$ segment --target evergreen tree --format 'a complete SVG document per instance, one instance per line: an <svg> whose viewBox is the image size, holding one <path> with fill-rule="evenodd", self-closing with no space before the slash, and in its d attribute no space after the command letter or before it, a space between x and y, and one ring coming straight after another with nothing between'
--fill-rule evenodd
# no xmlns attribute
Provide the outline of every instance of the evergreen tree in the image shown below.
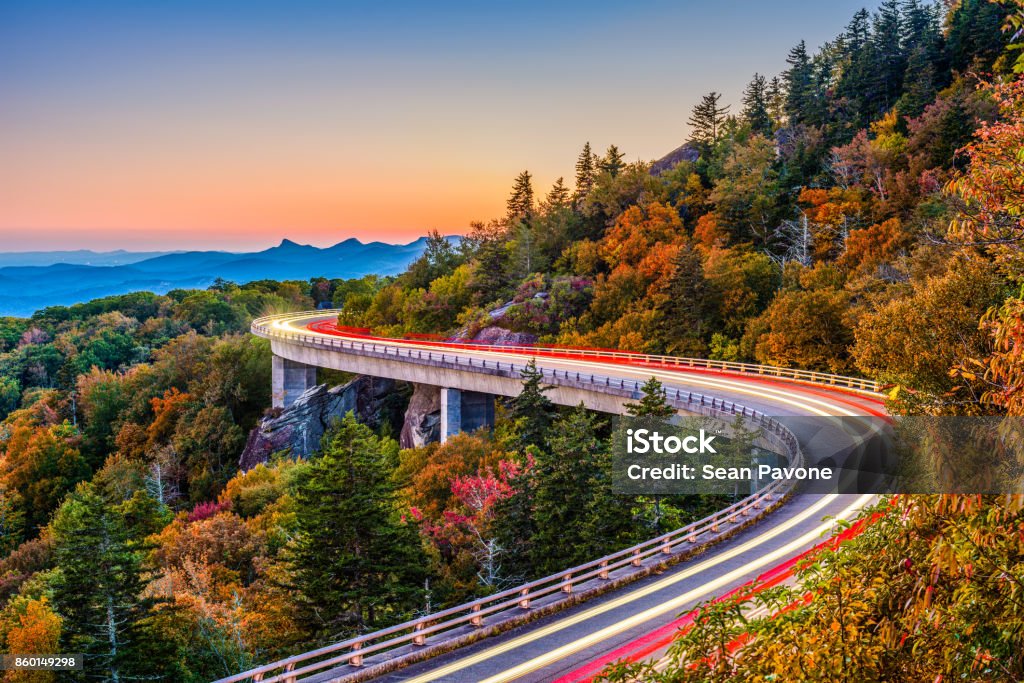
<svg viewBox="0 0 1024 683"><path fill-rule="evenodd" d="M83 484L73 493L55 514L52 526L54 541L54 564L58 570L53 587L53 604L63 620L62 645L65 652L79 652L85 654L85 666L78 678L114 682L140 680L159 680L171 674L158 664L164 646L156 639L148 621L154 601L143 597L144 582L141 570L141 550L138 539L131 539L122 514L101 496L91 484ZM169 661L174 657L163 651Z"/></svg>
<svg viewBox="0 0 1024 683"><path fill-rule="evenodd" d="M574 203L577 204L588 194L593 186L596 173L596 168L597 162L588 140L585 144L578 158L575 167L576 174L575 181Z"/></svg>
<svg viewBox="0 0 1024 683"><path fill-rule="evenodd" d="M870 105L869 113L872 118L885 112L893 107L902 89L906 62L903 50L903 22L898 0L884 0L874 18L871 41L874 60L872 65L873 85L868 98Z"/></svg>
<svg viewBox="0 0 1024 683"><path fill-rule="evenodd" d="M612 485L612 456L609 448L602 448L594 456L595 480L590 484L591 494L584 520L579 543L583 548L581 555L590 558L603 556L640 541L648 532L637 523L637 511L641 504L640 500L635 496L614 493Z"/></svg>
<svg viewBox="0 0 1024 683"><path fill-rule="evenodd" d="M651 417L663 419L670 418L676 414L676 410L668 403L663 384L653 375L641 388L644 396L636 403L627 403L625 406L628 414L635 417Z"/></svg>
<svg viewBox="0 0 1024 683"><path fill-rule="evenodd" d="M564 183L564 179L560 176L553 185L546 198L544 204L546 209L559 208L563 208L569 206L570 195L570 191Z"/></svg>
<svg viewBox="0 0 1024 683"><path fill-rule="evenodd" d="M668 421L676 414L676 410L668 403L665 390L662 384L657 378L652 376L642 387L643 395L639 402L625 405L628 414L639 419L640 426L655 431L667 431ZM636 501L642 511L643 517L648 517L652 528L655 533L660 532L663 515L662 503L664 497L659 495L641 497Z"/></svg>
<svg viewBox="0 0 1024 683"><path fill-rule="evenodd" d="M703 97L701 102L694 107L688 122L692 126L691 139L706 148L715 144L720 138L722 127L726 120L729 106L722 107L718 106L722 96L716 92L711 92Z"/></svg>
<svg viewBox="0 0 1024 683"><path fill-rule="evenodd" d="M916 117L934 100L938 90L946 85L945 74L948 70L943 51L943 40L936 6L923 5L917 0L907 0L903 7L904 51L906 55L906 67L903 91L897 105L901 114L906 117Z"/></svg>
<svg viewBox="0 0 1024 683"><path fill-rule="evenodd" d="M952 8L947 21L948 27L946 41L950 68L957 72L964 73L972 70L981 73L989 71L1000 56L1010 39L1009 35L1003 33L1002 29L1009 7L987 0L962 0Z"/></svg>
<svg viewBox="0 0 1024 683"><path fill-rule="evenodd" d="M536 487L535 464L540 453L539 449L534 446L528 446L525 451L522 466L518 475L509 482L514 494L496 503L494 510L494 534L498 544L504 551L502 566L503 578L512 581L521 582L538 575L532 563L536 533L534 512Z"/></svg>
<svg viewBox="0 0 1024 683"><path fill-rule="evenodd" d="M537 368L535 359L531 359L521 374L523 381L523 389L512 401L511 417L517 425L519 445L524 451L528 446L544 447L551 426L554 406L544 393L551 388L543 385L543 373Z"/></svg>
<svg viewBox="0 0 1024 683"><path fill-rule="evenodd" d="M777 75L771 79L767 86L766 93L766 99L770 118L774 125L780 124L785 118L785 110L786 96L782 81Z"/></svg>
<svg viewBox="0 0 1024 683"><path fill-rule="evenodd" d="M843 141L851 138L855 131L867 125L870 121L871 99L876 96L877 76L875 72L878 59L875 52L871 31L871 14L865 9L860 9L854 16L839 40L842 66L841 75L836 86L835 98L841 105L847 127L842 137Z"/></svg>
<svg viewBox="0 0 1024 683"><path fill-rule="evenodd" d="M830 123L829 100L829 91L834 79L834 74L839 56L839 46L833 42L824 45L819 53L812 58L811 62L812 80L810 93L805 105L806 109L802 121L808 125L823 127Z"/></svg>
<svg viewBox="0 0 1024 683"><path fill-rule="evenodd" d="M759 73L755 73L753 78L744 91L742 102L743 108L741 115L744 122L750 127L753 132L769 136L773 133L773 126L768 102L767 79Z"/></svg>
<svg viewBox="0 0 1024 683"><path fill-rule="evenodd" d="M510 229L498 221L494 221L490 224L474 223L470 239L475 246L473 257L476 263L475 275L472 287L475 293L474 302L478 305L490 305L505 301L513 292L513 278L512 265L507 247Z"/></svg>
<svg viewBox="0 0 1024 683"><path fill-rule="evenodd" d="M790 125L804 122L806 114L812 107L814 88L813 70L805 41L801 42L791 50L786 60L790 67L784 74L786 89L785 111Z"/></svg>
<svg viewBox="0 0 1024 683"><path fill-rule="evenodd" d="M419 606L424 578L424 559L416 528L401 521L391 472L397 457L397 444L389 439L380 439L349 412L324 435L321 456L311 462L296 485L296 537L289 554L293 582L302 606L301 620L310 631L326 640L336 640L370 628L377 628L404 620Z"/></svg>
<svg viewBox="0 0 1024 683"><path fill-rule="evenodd" d="M661 334L666 350L670 353L688 356L702 356L706 351L706 339L711 329L716 310L715 293L704 274L703 262L700 254L688 242L680 250L674 261L674 272L667 286L665 301L661 308Z"/></svg>
<svg viewBox="0 0 1024 683"><path fill-rule="evenodd" d="M532 549L532 561L536 574L543 575L586 561L588 547L571 540L581 538L589 521L586 517L594 511L590 503L594 495L594 486L601 474L598 464L599 455L608 447L598 436L595 416L581 404L554 424L548 448L538 452L535 477L536 482L534 515L536 532Z"/></svg>
<svg viewBox="0 0 1024 683"><path fill-rule="evenodd" d="M523 171L516 177L512 191L507 203L507 221L511 225L519 221L528 221L534 214L534 192L532 186L532 177L528 171Z"/></svg>
<svg viewBox="0 0 1024 683"><path fill-rule="evenodd" d="M609 173L614 179L625 166L624 159L624 154L619 151L616 145L610 145L606 153L605 157L601 160L600 165L601 171Z"/></svg>

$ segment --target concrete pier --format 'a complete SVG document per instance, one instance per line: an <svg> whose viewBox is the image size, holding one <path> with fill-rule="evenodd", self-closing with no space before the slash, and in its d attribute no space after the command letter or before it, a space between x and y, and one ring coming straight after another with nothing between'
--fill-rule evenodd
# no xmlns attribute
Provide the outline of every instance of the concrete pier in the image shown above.
<svg viewBox="0 0 1024 683"><path fill-rule="evenodd" d="M308 389L316 385L316 366L301 363L276 355L272 356L272 407L285 408L290 406Z"/></svg>
<svg viewBox="0 0 1024 683"><path fill-rule="evenodd" d="M484 427L492 427L494 423L494 394L460 390L455 388L441 387L441 429L440 438L442 443L446 442L450 437L462 431L471 432Z"/></svg>

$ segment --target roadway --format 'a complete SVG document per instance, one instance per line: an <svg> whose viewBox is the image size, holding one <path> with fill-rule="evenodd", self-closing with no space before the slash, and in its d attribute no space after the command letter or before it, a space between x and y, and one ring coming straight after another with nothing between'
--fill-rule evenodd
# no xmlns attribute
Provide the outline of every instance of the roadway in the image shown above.
<svg viewBox="0 0 1024 683"><path fill-rule="evenodd" d="M765 519L693 559L620 589L496 636L378 678L388 682L465 681L552 681L578 669L588 662L669 623L699 603L748 582L766 570L815 545L831 532L837 519L853 519L860 508L872 501L872 495L797 495ZM660 363L595 354L589 357L548 356L522 349L461 348L438 342L373 338L330 327L329 317L322 314L274 322L279 330L333 338L342 337L396 346L455 353L467 357L527 363L532 357L540 368L578 371L643 381L654 375L668 387L700 392L778 416L885 416L880 397L833 387L712 370L666 367ZM821 456L797 422L794 430L811 465ZM338 680L354 671L350 666L302 680L320 682Z"/></svg>
<svg viewBox="0 0 1024 683"><path fill-rule="evenodd" d="M871 496L834 495L798 497L773 513L766 521L747 529L694 560L676 565L664 573L644 579L624 589L602 596L493 638L375 679L392 683L423 683L437 681L498 683L505 681L552 681L567 675L595 659L669 623L698 604L742 585L775 565L815 545L832 532L835 522L825 517L850 519Z"/></svg>

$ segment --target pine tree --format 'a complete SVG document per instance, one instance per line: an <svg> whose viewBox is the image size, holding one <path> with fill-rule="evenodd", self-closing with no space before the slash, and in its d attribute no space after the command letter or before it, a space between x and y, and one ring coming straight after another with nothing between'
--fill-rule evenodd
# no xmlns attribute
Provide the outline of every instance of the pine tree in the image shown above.
<svg viewBox="0 0 1024 683"><path fill-rule="evenodd" d="M954 71L962 73L969 71L983 73L991 69L995 60L1002 54L1010 36L1001 31L1012 3L997 3L986 0L961 0L952 9L947 19L947 31L946 36L949 65Z"/></svg>
<svg viewBox="0 0 1024 683"><path fill-rule="evenodd" d="M855 13L840 39L840 57L842 65L842 72L835 89L837 99L845 102L844 110L847 114L848 134L843 139L849 139L853 132L867 125L870 121L870 101L874 96L875 81L877 76L874 72L877 61L871 36L871 15L865 8Z"/></svg>
<svg viewBox="0 0 1024 683"><path fill-rule="evenodd" d="M529 446L544 447L550 428L554 411L554 406L544 393L551 388L543 385L543 373L537 368L535 359L531 359L522 372L523 386L521 391L512 401L511 417L518 427L518 439L520 447L524 450Z"/></svg>
<svg viewBox="0 0 1024 683"><path fill-rule="evenodd" d="M720 138L721 130L730 106L720 107L719 103L722 96L716 92L711 92L703 97L701 102L694 107L688 122L692 126L691 140L707 147L714 145Z"/></svg>
<svg viewBox="0 0 1024 683"><path fill-rule="evenodd" d="M627 403L625 406L628 414L635 417L650 417L666 419L676 415L676 410L667 401L666 393L662 384L656 377L652 376L641 388L644 396L636 403Z"/></svg>
<svg viewBox="0 0 1024 683"><path fill-rule="evenodd" d="M616 145L610 145L606 153L605 157L601 160L600 165L601 170L608 173L614 178L625 167L624 158L624 154L619 151Z"/></svg>
<svg viewBox="0 0 1024 683"><path fill-rule="evenodd" d="M541 451L533 445L525 449L519 474L509 481L514 494L498 502L494 509L494 535L499 545L504 551L502 566L503 578L510 581L522 582L538 574L532 564L536 534L534 511L536 486L535 465Z"/></svg>
<svg viewBox="0 0 1024 683"><path fill-rule="evenodd" d="M871 43L874 59L872 67L873 80L870 114L872 118L889 110L895 103L902 89L906 60L903 50L903 21L898 0L884 0L873 20Z"/></svg>
<svg viewBox="0 0 1024 683"><path fill-rule="evenodd" d="M477 265L473 285L476 305L486 305L497 304L506 300L513 292L513 278L512 265L507 247L510 229L500 221L494 221L490 224L474 223L470 238L475 246L473 257Z"/></svg>
<svg viewBox="0 0 1024 683"><path fill-rule="evenodd" d="M520 221L528 221L534 214L534 194L532 186L532 177L528 171L523 171L516 177L511 194L507 202L507 222L511 225Z"/></svg>
<svg viewBox="0 0 1024 683"><path fill-rule="evenodd" d="M768 84L766 91L766 99L770 118L775 124L780 125L785 119L785 104L786 98L782 80L776 75Z"/></svg>
<svg viewBox="0 0 1024 683"><path fill-rule="evenodd" d="M585 547L578 543L566 541L580 538L588 524L588 515L594 510L590 504L594 494L594 483L599 479L598 456L606 450L606 445L597 435L596 418L582 404L555 423L548 447L537 455L535 478L536 482L534 515L536 532L532 549L534 567L537 574L548 574L584 561L588 558Z"/></svg>
<svg viewBox="0 0 1024 683"><path fill-rule="evenodd" d="M578 158L575 167L576 174L575 181L574 204L578 205L581 200L588 194L593 186L596 173L596 166L597 162L590 145L589 140L585 145Z"/></svg>
<svg viewBox="0 0 1024 683"><path fill-rule="evenodd" d="M349 412L325 434L322 444L323 454L312 462L296 486L296 537L289 554L293 582L302 603L301 621L313 633L325 639L336 640L361 631L403 621L419 606L425 566L416 528L401 521L392 474L398 444L388 439L380 439Z"/></svg>
<svg viewBox="0 0 1024 683"><path fill-rule="evenodd" d="M665 303L660 307L661 319L661 336L668 352L688 356L702 356L706 350L705 338L711 329L716 310L714 291L704 276L703 260L700 254L688 242L680 250L674 261L674 271L666 289Z"/></svg>
<svg viewBox="0 0 1024 683"><path fill-rule="evenodd" d="M948 69L945 58L942 32L937 7L923 4L918 0L906 0L903 6L903 43L907 61L903 92L898 103L899 112L906 117L916 117L934 100L938 90L947 84L946 74Z"/></svg>
<svg viewBox="0 0 1024 683"><path fill-rule="evenodd" d="M805 122L807 112L811 110L814 88L813 70L805 41L801 42L791 50L786 60L790 67L784 74L786 89L786 97L785 110L789 125Z"/></svg>
<svg viewBox="0 0 1024 683"><path fill-rule="evenodd" d="M669 420L676 415L676 410L668 403L665 390L662 384L657 378L652 376L642 387L643 395L639 402L625 404L627 414L637 419L638 425L653 431L667 431ZM642 508L644 517L649 516L652 527L657 534L661 529L663 496L658 495L640 497L636 502Z"/></svg>
<svg viewBox="0 0 1024 683"><path fill-rule="evenodd" d="M752 131L769 137L773 131L773 125L768 103L767 80L760 73L756 73L744 92L742 101L743 107L741 115L744 122L749 125Z"/></svg>
<svg viewBox="0 0 1024 683"><path fill-rule="evenodd" d="M160 680L160 653L166 648L155 637L147 622L155 601L143 597L144 583L141 568L141 552L138 540L131 538L122 515L90 485L79 486L55 514L52 526L55 541L54 564L59 571L53 587L54 606L63 619L62 647L65 652L82 652L85 656L85 673L89 679L114 682L145 679Z"/></svg>
<svg viewBox="0 0 1024 683"><path fill-rule="evenodd" d="M554 184L548 194L544 203L545 207L549 209L554 208L563 208L569 206L570 195L570 191L564 183L564 178L559 177Z"/></svg>

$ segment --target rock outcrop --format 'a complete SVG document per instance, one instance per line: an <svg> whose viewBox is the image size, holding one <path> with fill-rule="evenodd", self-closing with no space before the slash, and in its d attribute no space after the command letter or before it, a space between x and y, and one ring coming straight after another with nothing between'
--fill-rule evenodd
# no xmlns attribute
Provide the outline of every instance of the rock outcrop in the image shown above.
<svg viewBox="0 0 1024 683"><path fill-rule="evenodd" d="M405 448L420 447L428 443L435 442L440 439L440 410L441 406L440 387L424 384L413 384L414 390L409 402L400 436L400 447Z"/></svg>
<svg viewBox="0 0 1024 683"><path fill-rule="evenodd" d="M520 332L516 332L497 326L488 326L479 331L476 335L473 336L472 340L490 344L520 346L534 344L537 340L537 336L529 333Z"/></svg>
<svg viewBox="0 0 1024 683"><path fill-rule="evenodd" d="M700 158L700 150L691 142L687 142L653 163L650 169L650 175L657 176L673 168L684 161L694 163Z"/></svg>
<svg viewBox="0 0 1024 683"><path fill-rule="evenodd" d="M376 428L387 415L389 405L398 388L394 380L365 376L361 376L346 384L330 388L325 384L312 387L302 394L291 407L266 416L250 433L239 463L243 472L265 461L275 452L284 451L306 458L319 448L322 436L333 420L353 411L360 422Z"/></svg>

